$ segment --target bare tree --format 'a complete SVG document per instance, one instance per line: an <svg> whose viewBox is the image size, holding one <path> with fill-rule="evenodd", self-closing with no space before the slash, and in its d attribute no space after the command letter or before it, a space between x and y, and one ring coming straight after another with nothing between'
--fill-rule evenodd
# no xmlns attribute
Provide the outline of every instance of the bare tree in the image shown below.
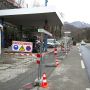
<svg viewBox="0 0 90 90"><path fill-rule="evenodd" d="M17 0L17 2L18 6L23 7L24 3L24 0Z"/></svg>

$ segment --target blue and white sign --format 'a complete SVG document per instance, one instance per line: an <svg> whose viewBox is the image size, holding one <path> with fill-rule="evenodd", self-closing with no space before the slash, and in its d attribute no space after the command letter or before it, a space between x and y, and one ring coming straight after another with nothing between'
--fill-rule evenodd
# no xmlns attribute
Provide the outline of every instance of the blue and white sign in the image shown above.
<svg viewBox="0 0 90 90"><path fill-rule="evenodd" d="M17 46L19 45L15 45L13 46L14 50L18 50L19 47Z"/></svg>
<svg viewBox="0 0 90 90"><path fill-rule="evenodd" d="M33 47L32 49L33 45L32 42L28 42L18 41L13 41L12 44L12 49L13 51L17 51L20 52L18 51L23 52L32 52Z"/></svg>
<svg viewBox="0 0 90 90"><path fill-rule="evenodd" d="M26 50L29 51L31 50L31 47L30 46L26 46Z"/></svg>

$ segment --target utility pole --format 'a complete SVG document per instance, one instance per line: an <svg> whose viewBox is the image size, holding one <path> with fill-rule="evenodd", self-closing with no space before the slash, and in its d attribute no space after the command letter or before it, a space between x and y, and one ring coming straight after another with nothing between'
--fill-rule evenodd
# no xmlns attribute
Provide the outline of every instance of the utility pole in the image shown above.
<svg viewBox="0 0 90 90"><path fill-rule="evenodd" d="M47 6L47 4L48 0L45 0L45 6Z"/></svg>

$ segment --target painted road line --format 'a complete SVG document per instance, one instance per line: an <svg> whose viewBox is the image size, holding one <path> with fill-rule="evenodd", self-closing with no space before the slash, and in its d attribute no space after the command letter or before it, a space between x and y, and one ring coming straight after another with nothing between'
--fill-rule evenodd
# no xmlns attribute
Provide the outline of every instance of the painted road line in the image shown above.
<svg viewBox="0 0 90 90"><path fill-rule="evenodd" d="M80 55L81 56L82 56L81 52Z"/></svg>
<svg viewBox="0 0 90 90"><path fill-rule="evenodd" d="M80 48L79 51L80 53Z"/></svg>
<svg viewBox="0 0 90 90"><path fill-rule="evenodd" d="M86 90L90 90L90 88L86 88Z"/></svg>
<svg viewBox="0 0 90 90"><path fill-rule="evenodd" d="M85 66L83 60L81 60L81 66L84 70L85 68Z"/></svg>

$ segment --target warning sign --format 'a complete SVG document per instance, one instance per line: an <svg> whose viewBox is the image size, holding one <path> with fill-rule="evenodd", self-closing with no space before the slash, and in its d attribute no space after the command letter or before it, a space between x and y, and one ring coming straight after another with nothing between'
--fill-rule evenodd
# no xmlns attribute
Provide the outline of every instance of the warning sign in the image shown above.
<svg viewBox="0 0 90 90"><path fill-rule="evenodd" d="M20 51L25 51L24 47L22 45L19 50Z"/></svg>
<svg viewBox="0 0 90 90"><path fill-rule="evenodd" d="M26 49L28 51L32 48L29 46L27 46Z"/></svg>
<svg viewBox="0 0 90 90"><path fill-rule="evenodd" d="M18 41L13 41L12 44L12 50L14 51L27 52L32 52L32 51L33 47L32 49L33 45L32 42L28 42Z"/></svg>

